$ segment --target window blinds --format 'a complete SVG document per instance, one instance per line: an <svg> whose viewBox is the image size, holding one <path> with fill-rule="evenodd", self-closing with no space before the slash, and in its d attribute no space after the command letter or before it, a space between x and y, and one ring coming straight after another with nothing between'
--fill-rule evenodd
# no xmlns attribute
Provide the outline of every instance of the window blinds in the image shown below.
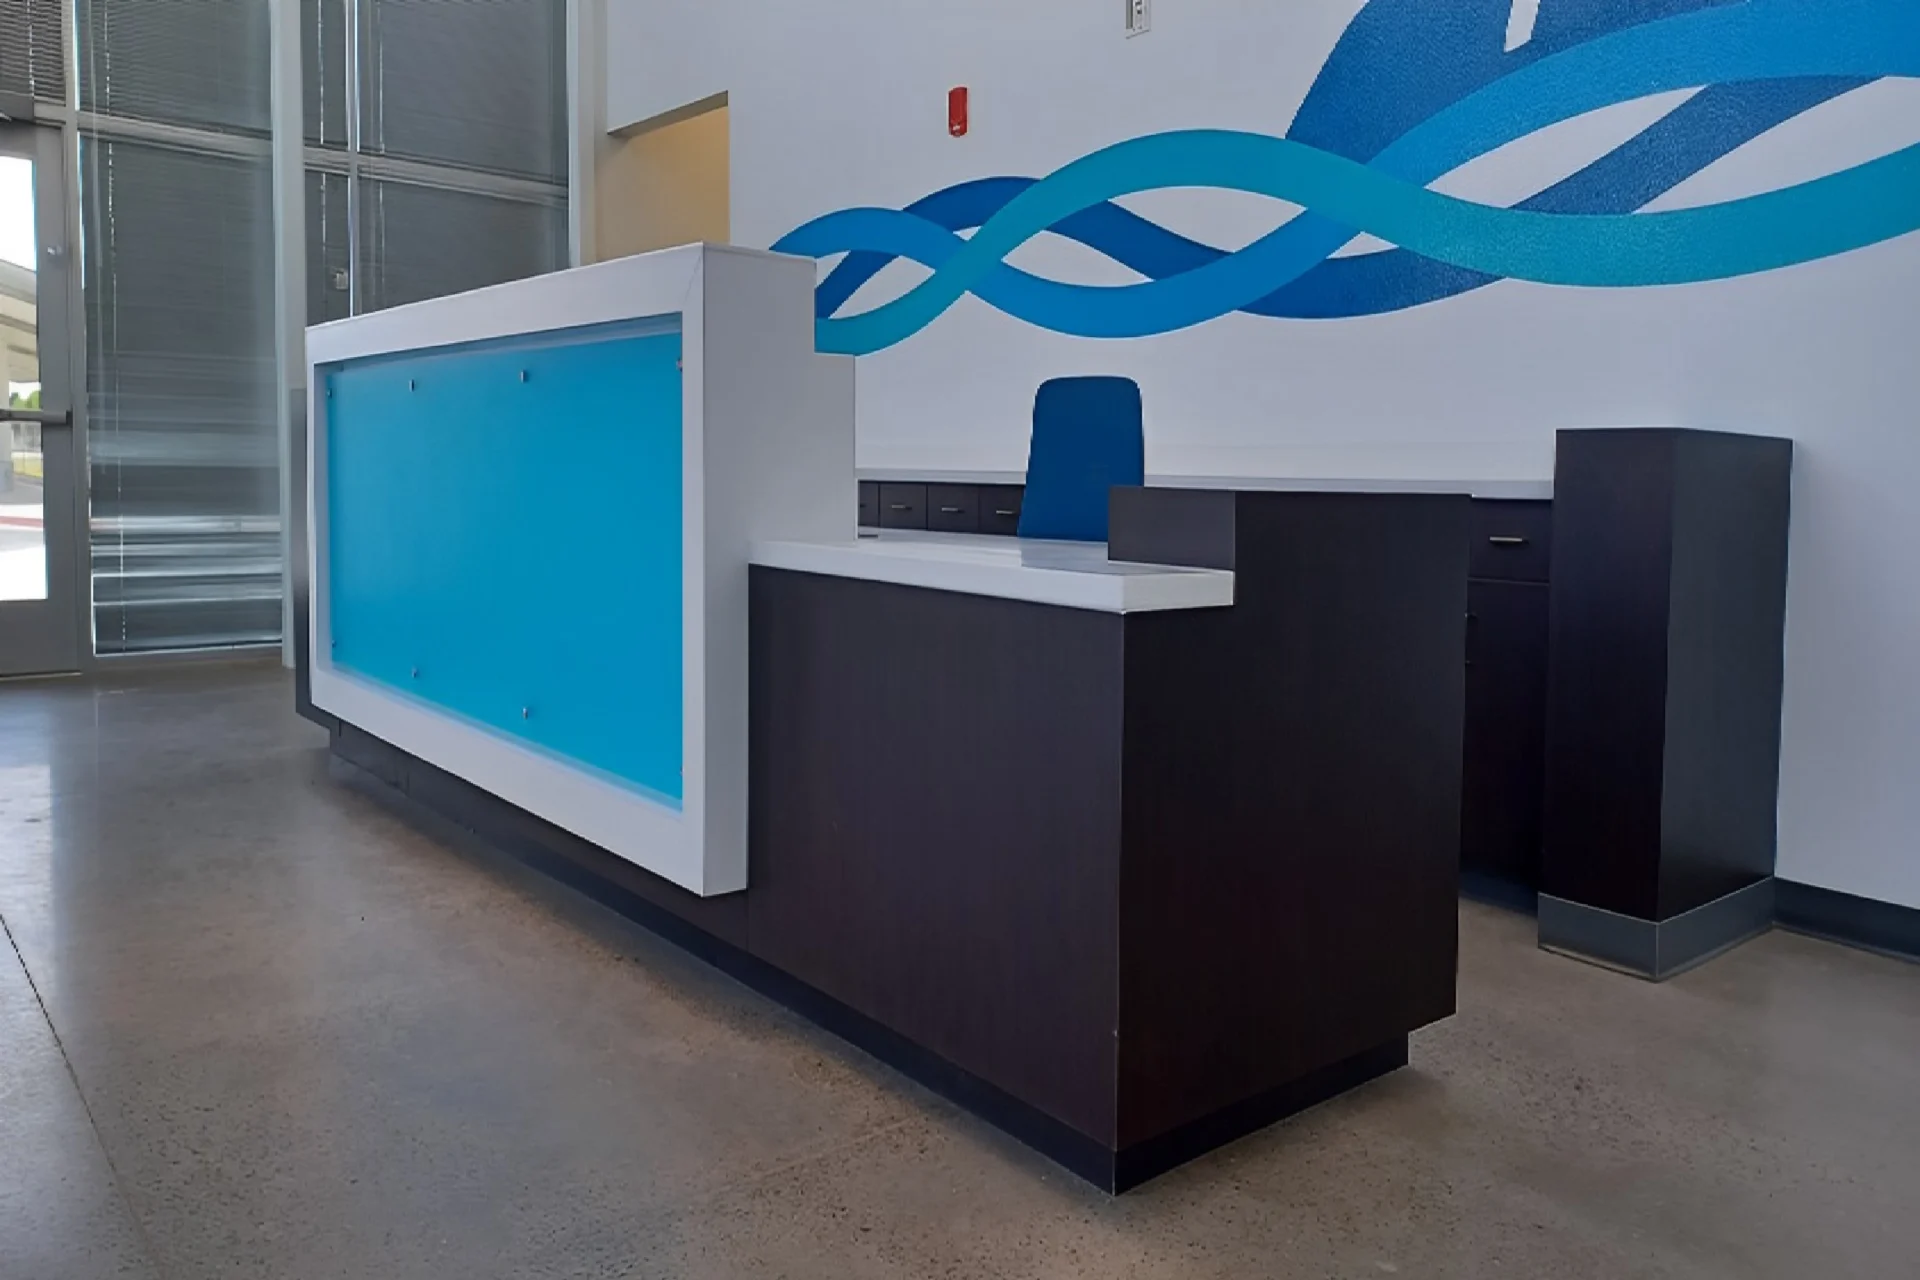
<svg viewBox="0 0 1920 1280"><path fill-rule="evenodd" d="M565 0L366 0L368 25L363 79L364 151L445 164L487 172L564 182L567 174Z"/></svg>
<svg viewBox="0 0 1920 1280"><path fill-rule="evenodd" d="M81 149L92 555L97 649L104 654L274 642L281 630L270 173L265 159L243 159L89 136Z"/></svg>
<svg viewBox="0 0 1920 1280"><path fill-rule="evenodd" d="M64 102L66 92L65 61L62 33L63 0L0 0L0 94L15 94L51 102Z"/></svg>
<svg viewBox="0 0 1920 1280"><path fill-rule="evenodd" d="M264 136L270 131L268 0L77 0L79 23L78 65L81 106L86 110L143 120Z"/></svg>
<svg viewBox="0 0 1920 1280"><path fill-rule="evenodd" d="M558 269L566 264L566 221L563 207L392 182L368 181L363 186L361 256L363 309L373 310L472 289Z"/></svg>

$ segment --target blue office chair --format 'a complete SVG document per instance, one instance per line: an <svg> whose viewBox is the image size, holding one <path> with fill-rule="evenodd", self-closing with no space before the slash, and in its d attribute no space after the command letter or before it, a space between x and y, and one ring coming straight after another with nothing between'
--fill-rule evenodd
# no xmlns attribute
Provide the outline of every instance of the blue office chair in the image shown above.
<svg viewBox="0 0 1920 1280"><path fill-rule="evenodd" d="M1018 531L1020 537L1102 542L1108 539L1109 490L1115 486L1144 484L1144 441L1142 399L1137 383L1120 377L1077 377L1050 380L1041 386L1036 396L1025 492Z"/></svg>

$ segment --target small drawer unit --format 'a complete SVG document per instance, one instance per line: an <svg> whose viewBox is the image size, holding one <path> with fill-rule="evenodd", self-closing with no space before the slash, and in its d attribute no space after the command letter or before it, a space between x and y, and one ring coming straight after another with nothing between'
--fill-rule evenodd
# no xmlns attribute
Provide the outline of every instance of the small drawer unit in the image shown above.
<svg viewBox="0 0 1920 1280"><path fill-rule="evenodd" d="M1473 503L1470 573L1474 579L1542 583L1549 582L1552 544L1552 504L1546 501L1478 500Z"/></svg>
<svg viewBox="0 0 1920 1280"><path fill-rule="evenodd" d="M858 486L858 525L863 528L876 528L880 526L881 499L880 495L881 485L875 481L861 481Z"/></svg>
<svg viewBox="0 0 1920 1280"><path fill-rule="evenodd" d="M927 486L923 484L897 483L883 483L880 487L880 524L882 528L923 530L928 527L927 514Z"/></svg>
<svg viewBox="0 0 1920 1280"><path fill-rule="evenodd" d="M1478 500L1472 503L1461 866L1477 892L1511 904L1539 889L1544 822L1548 632L1553 505L1550 501Z"/></svg>
<svg viewBox="0 0 1920 1280"><path fill-rule="evenodd" d="M975 533L980 531L979 488L967 485L930 484L927 488L927 528L935 531Z"/></svg>

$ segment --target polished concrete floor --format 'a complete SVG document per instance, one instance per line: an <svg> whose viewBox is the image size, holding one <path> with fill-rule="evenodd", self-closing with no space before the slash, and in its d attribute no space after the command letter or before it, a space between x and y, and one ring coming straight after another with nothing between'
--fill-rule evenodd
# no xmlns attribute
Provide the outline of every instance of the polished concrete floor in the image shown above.
<svg viewBox="0 0 1920 1280"><path fill-rule="evenodd" d="M103 682L0 684L0 689L0 1280L133 1276L190 1278L859 1277L1908 1277L1920 1272L1920 968L1779 932L1661 987L1537 952L1526 919L1464 906L1460 1016L1415 1038L1411 1068L1113 1200L643 932L444 830L426 830L330 773L320 733L293 718L284 677L257 667L184 669Z"/></svg>

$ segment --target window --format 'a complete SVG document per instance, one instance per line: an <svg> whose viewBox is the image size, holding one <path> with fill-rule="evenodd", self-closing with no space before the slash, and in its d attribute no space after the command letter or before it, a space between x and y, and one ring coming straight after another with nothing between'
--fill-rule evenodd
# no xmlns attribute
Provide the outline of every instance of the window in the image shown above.
<svg viewBox="0 0 1920 1280"><path fill-rule="evenodd" d="M278 642L282 576L268 0L0 0L0 108L22 94L77 110L86 366L86 425L95 646L103 655ZM318 321L557 268L566 263L566 0L301 0L309 318ZM73 15L73 83L69 83L61 22Z"/></svg>
<svg viewBox="0 0 1920 1280"><path fill-rule="evenodd" d="M76 104L83 109L79 171L90 540L96 652L111 654L277 642L280 632L278 468L267 0L76 0Z"/></svg>
<svg viewBox="0 0 1920 1280"><path fill-rule="evenodd" d="M272 198L267 159L203 152L98 135L83 138L81 180L87 230L83 263L95 636L98 653L117 653L278 642L281 624Z"/></svg>
<svg viewBox="0 0 1920 1280"><path fill-rule="evenodd" d="M567 262L567 101L565 0L303 0L307 138L315 145L308 177L308 313L314 323L562 268Z"/></svg>

